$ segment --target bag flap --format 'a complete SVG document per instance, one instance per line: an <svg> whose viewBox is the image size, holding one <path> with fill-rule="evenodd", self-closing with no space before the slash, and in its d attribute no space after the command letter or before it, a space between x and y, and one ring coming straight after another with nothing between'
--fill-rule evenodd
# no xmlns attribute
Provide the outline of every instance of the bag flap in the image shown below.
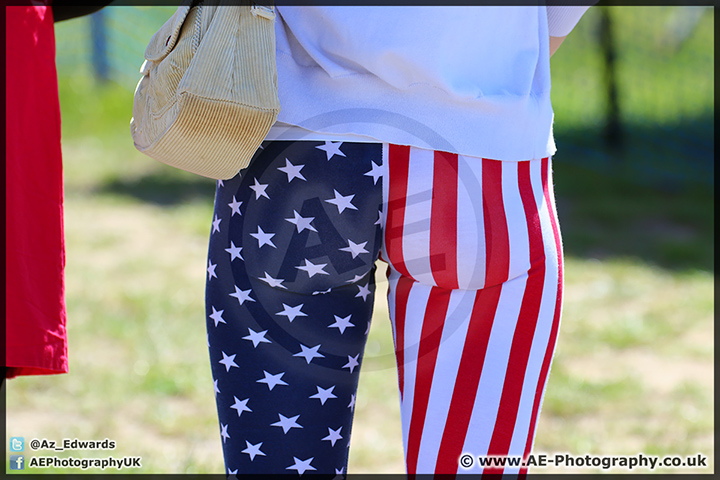
<svg viewBox="0 0 720 480"><path fill-rule="evenodd" d="M184 22L190 11L191 7L189 6L180 6L173 16L153 35L146 50L144 55L146 60L151 61L159 61L166 57L174 47L177 41L179 34Z"/></svg>

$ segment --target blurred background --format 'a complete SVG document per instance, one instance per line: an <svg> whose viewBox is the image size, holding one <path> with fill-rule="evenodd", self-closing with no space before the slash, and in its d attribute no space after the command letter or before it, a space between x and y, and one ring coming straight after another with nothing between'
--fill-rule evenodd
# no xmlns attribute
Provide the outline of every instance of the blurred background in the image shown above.
<svg viewBox="0 0 720 480"><path fill-rule="evenodd" d="M556 354L537 431L535 452L607 455L707 455L708 469L660 469L653 473L714 473L713 359L714 187L714 13L712 7L592 7L551 60L557 153L554 158L555 188L566 256L564 312ZM134 151L129 131L133 94L148 39L175 10L168 7L110 7L90 16L56 24L57 60L62 113L66 203L67 292L70 374L12 380L7 384L7 437L109 439L117 442L113 457L142 456L142 473L223 473L222 455L206 343L203 294L215 182L172 169ZM375 314L363 366L350 459L350 473L404 473L397 384L381 266ZM535 473L592 473L601 469L536 468ZM98 456L85 452L65 452L57 456Z"/></svg>

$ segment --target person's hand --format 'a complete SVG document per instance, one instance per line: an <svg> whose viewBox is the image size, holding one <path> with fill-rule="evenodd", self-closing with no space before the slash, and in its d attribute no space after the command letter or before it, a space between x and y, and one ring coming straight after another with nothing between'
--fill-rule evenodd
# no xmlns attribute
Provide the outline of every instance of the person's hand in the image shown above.
<svg viewBox="0 0 720 480"><path fill-rule="evenodd" d="M565 40L566 36L559 37L551 36L549 38L549 49L550 57L553 57L552 56L562 43Z"/></svg>

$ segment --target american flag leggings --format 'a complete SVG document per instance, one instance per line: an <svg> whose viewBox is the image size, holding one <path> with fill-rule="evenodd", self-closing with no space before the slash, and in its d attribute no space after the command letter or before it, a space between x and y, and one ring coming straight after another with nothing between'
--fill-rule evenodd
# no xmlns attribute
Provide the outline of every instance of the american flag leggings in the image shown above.
<svg viewBox="0 0 720 480"><path fill-rule="evenodd" d="M562 246L555 212L550 159L504 162L388 144L294 141L265 142L250 166L232 179L218 182L209 248L206 294L208 344L227 474L277 473L345 475L359 373L372 313L375 263L378 257L388 263L389 302L398 369L404 449L408 473L526 473L521 467L479 467L477 456L524 456L530 452L559 326L562 288ZM465 455L475 458L469 467Z"/></svg>

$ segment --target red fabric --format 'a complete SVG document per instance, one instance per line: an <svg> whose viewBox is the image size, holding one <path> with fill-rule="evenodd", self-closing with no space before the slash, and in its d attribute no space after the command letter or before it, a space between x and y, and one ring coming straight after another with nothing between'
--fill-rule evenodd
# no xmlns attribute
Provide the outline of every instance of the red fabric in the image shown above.
<svg viewBox="0 0 720 480"><path fill-rule="evenodd" d="M454 213L458 207L457 193L458 189L458 155L446 152L434 151L435 160L433 172L433 194L432 211L430 219L431 223L430 252L430 259L431 267L436 284L447 289L459 289L457 278L457 217Z"/></svg>
<svg viewBox="0 0 720 480"><path fill-rule="evenodd" d="M518 163L519 191L524 208L527 225L530 260L531 264L516 326L507 366L507 371L517 373L511 376L506 375L495 426L488 450L488 455L505 456L509 455L510 448L519 409L526 372L540 311L543 296L546 262L542 228L537 204L534 195L529 162ZM502 469L485 467L483 474L503 474Z"/></svg>
<svg viewBox="0 0 720 480"><path fill-rule="evenodd" d="M64 296L64 268L62 163L60 141L60 115L55 58L54 26L51 9L44 6L11 6L6 9L6 356L7 376L66 373L68 369L65 301Z"/></svg>

